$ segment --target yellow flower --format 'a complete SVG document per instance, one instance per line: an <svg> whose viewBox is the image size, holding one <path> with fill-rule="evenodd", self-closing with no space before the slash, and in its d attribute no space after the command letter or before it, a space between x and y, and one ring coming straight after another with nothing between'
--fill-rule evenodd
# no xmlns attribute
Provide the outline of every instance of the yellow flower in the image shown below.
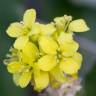
<svg viewBox="0 0 96 96"><path fill-rule="evenodd" d="M18 61L13 61L9 63L7 67L9 73L10 72L12 75L13 73L13 77L14 83L18 86L19 86L23 88L27 86L29 83L31 79L32 72L28 70L30 69L29 68L25 69L26 68L24 64L23 64Z"/></svg>
<svg viewBox="0 0 96 96"><path fill-rule="evenodd" d="M23 21L19 23L19 22L12 23L8 28L6 32L7 32L7 34L11 37L18 37L24 35L28 34L26 35L28 35L32 28L32 26L35 22L36 17L36 13L34 9L30 9L28 10L24 13L23 20Z"/></svg>
<svg viewBox="0 0 96 96"><path fill-rule="evenodd" d="M54 19L56 25L59 30L57 31L61 32L63 31L66 32L84 32L89 30L89 28L86 23L83 19L80 19L72 21L72 17L70 16L65 15L62 17L58 17Z"/></svg>
<svg viewBox="0 0 96 96"><path fill-rule="evenodd" d="M24 12L23 21L19 22L15 22L10 25L7 30L7 34L11 37L15 37L16 39L13 45L13 47L10 51L10 57L6 61L8 72L12 74L13 76L13 80L16 85L21 87L22 88L26 87L29 83L31 83L36 91L40 92L44 89L48 87L50 85L58 88L59 87L64 83L68 83L70 80L69 76L70 77L76 79L78 78L78 72L81 67L82 60L82 56L81 54L77 52L79 47L79 44L75 41L73 36L73 32L81 32L88 31L89 29L83 19L75 20L72 21L72 17L70 16L65 15L61 17L56 17L53 22L46 24L42 24L38 22L35 22L36 17L36 13L34 9L30 9Z"/></svg>

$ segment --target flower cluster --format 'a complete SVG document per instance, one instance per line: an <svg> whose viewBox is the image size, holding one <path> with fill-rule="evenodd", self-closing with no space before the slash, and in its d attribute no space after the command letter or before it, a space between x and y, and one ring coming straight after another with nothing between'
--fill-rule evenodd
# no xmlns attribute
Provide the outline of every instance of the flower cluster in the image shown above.
<svg viewBox="0 0 96 96"><path fill-rule="evenodd" d="M13 75L13 80L17 86L19 86L23 88L27 86L30 82L33 85L35 90L40 91L41 91L50 85L54 87L55 87L59 86L65 82L70 82L69 77L76 79L78 78L78 70L80 69L82 61L82 55L78 52L79 45L73 38L73 32L84 32L89 30L84 20L83 19L73 20L72 22L72 17L70 16L65 15L61 17L56 17L53 22L51 22L47 24L42 24L36 21L36 13L34 9L29 9L24 13L23 20L20 22L15 22L10 25L7 30L7 34L11 37L16 38L16 39L11 49L10 48L10 53L6 62L8 71L9 72Z"/></svg>

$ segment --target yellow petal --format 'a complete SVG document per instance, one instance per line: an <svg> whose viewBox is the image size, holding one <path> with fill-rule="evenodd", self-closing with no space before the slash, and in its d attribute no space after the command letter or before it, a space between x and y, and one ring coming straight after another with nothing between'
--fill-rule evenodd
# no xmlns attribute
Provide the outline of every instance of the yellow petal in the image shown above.
<svg viewBox="0 0 96 96"><path fill-rule="evenodd" d="M73 41L69 42L66 42L62 44L60 44L60 49L64 57L65 56L68 57L66 56L70 56L74 55L74 54L78 49L79 46L77 42Z"/></svg>
<svg viewBox="0 0 96 96"><path fill-rule="evenodd" d="M49 23L51 24L45 24L47 25L41 24L40 28L41 30L41 34L44 35L52 35L56 30L55 25L54 27L54 23Z"/></svg>
<svg viewBox="0 0 96 96"><path fill-rule="evenodd" d="M57 65L56 58L55 56L47 55L46 55L42 57L38 60L38 66L41 70L45 71L49 71Z"/></svg>
<svg viewBox="0 0 96 96"><path fill-rule="evenodd" d="M6 31L9 36L12 37L17 37L21 36L25 34L25 29L24 31L23 25L17 22L14 23L13 23L8 27L7 31Z"/></svg>
<svg viewBox="0 0 96 96"><path fill-rule="evenodd" d="M73 33L69 33L61 32L58 38L58 42L61 44L65 42L69 42L73 40Z"/></svg>
<svg viewBox="0 0 96 96"><path fill-rule="evenodd" d="M63 72L60 70L59 66L57 66L53 68L50 72L50 73L55 79L57 81L61 83L65 83L63 82L67 80L66 79Z"/></svg>
<svg viewBox="0 0 96 96"><path fill-rule="evenodd" d="M22 50L25 55L32 61L36 60L37 57L38 59L39 51L35 44L34 44L30 42L29 42L24 46L23 50Z"/></svg>
<svg viewBox="0 0 96 96"><path fill-rule="evenodd" d="M29 39L27 36L23 36L18 38L17 39L14 44L14 48L19 49L17 50L22 50L27 43Z"/></svg>
<svg viewBox="0 0 96 96"><path fill-rule="evenodd" d="M13 74L16 73L20 72L20 71L22 67L21 63L17 61L14 61L10 63L7 65L8 72L13 73Z"/></svg>
<svg viewBox="0 0 96 96"><path fill-rule="evenodd" d="M20 73L17 73L13 74L13 81L17 87L18 85L19 87L19 82L18 84L19 80L19 79L21 75Z"/></svg>
<svg viewBox="0 0 96 96"><path fill-rule="evenodd" d="M47 87L49 83L49 76L47 72L39 71L35 71L34 73L35 87L34 89L37 91L41 91Z"/></svg>
<svg viewBox="0 0 96 96"><path fill-rule="evenodd" d="M83 60L83 58L81 54L77 52L73 55L73 57L76 61L77 63L81 65Z"/></svg>
<svg viewBox="0 0 96 96"><path fill-rule="evenodd" d="M86 23L83 19L77 19L79 20L75 20L71 22L69 26L69 30L73 31L74 32L84 32L89 30L89 29Z"/></svg>
<svg viewBox="0 0 96 96"><path fill-rule="evenodd" d="M60 29L58 30L63 31L65 26L66 21L65 21L64 17L57 17L54 19L57 29Z"/></svg>
<svg viewBox="0 0 96 96"><path fill-rule="evenodd" d="M54 19L57 29L60 29L58 30L59 32L61 31L61 32L64 31L65 29L68 25L67 24L72 20L72 17L70 16L65 15L61 17L57 17ZM66 23L67 23L67 24ZM67 26L66 26L67 25Z"/></svg>
<svg viewBox="0 0 96 96"><path fill-rule="evenodd" d="M32 67L33 65L33 59L28 56L22 52L21 55L20 53L21 59L23 64L27 64Z"/></svg>
<svg viewBox="0 0 96 96"><path fill-rule="evenodd" d="M26 71L22 73L19 79L18 83L21 88L23 88L27 86L30 82L32 73L30 71Z"/></svg>
<svg viewBox="0 0 96 96"><path fill-rule="evenodd" d="M55 40L54 40L50 37L44 37L44 36L40 38L39 43L40 46L43 51L48 54L56 54L56 52L58 48L58 46Z"/></svg>
<svg viewBox="0 0 96 96"><path fill-rule="evenodd" d="M35 25L32 26L32 31L31 29L30 35L36 35L40 33L41 29L40 28L41 24L37 22L33 24Z"/></svg>
<svg viewBox="0 0 96 96"><path fill-rule="evenodd" d="M28 27L28 28L32 28L33 23L34 24L36 17L36 11L33 9L29 9L24 13L23 22L24 20L24 25Z"/></svg>
<svg viewBox="0 0 96 96"><path fill-rule="evenodd" d="M33 42L37 42L39 37L40 37L40 31L41 33L40 25L37 21L32 27L32 29L30 33L30 38Z"/></svg>
<svg viewBox="0 0 96 96"><path fill-rule="evenodd" d="M76 74L80 68L80 64L77 63L79 62L75 62L77 61L72 58L67 58L63 60L61 60L60 65L60 69L67 74L72 75L72 74Z"/></svg>

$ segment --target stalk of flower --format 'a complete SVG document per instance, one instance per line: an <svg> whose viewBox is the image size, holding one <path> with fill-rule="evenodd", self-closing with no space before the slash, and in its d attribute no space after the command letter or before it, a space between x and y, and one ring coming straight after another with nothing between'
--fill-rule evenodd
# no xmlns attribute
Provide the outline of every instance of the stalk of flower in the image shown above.
<svg viewBox="0 0 96 96"><path fill-rule="evenodd" d="M74 82L70 80L70 77L74 79L74 80L78 80L78 71L80 70L82 62L82 56L78 51L79 45L74 39L73 32L85 32L89 30L84 20L83 19L73 20L72 22L72 17L70 16L65 15L62 17L56 17L53 22L46 24L42 24L38 22L35 21L36 17L36 13L34 9L30 9L25 12L23 17L23 21L19 22L12 23L8 28L7 30L7 34L11 37L16 38L16 39L12 47L13 47L13 50L11 50L11 55L8 62L4 62L8 64L7 65L8 72L12 74L13 76L14 83L22 88L26 87L30 82L34 87L34 90L40 92L45 89L49 86L56 88L58 88L64 84L72 82ZM14 58L18 58L19 59L14 59Z"/></svg>

